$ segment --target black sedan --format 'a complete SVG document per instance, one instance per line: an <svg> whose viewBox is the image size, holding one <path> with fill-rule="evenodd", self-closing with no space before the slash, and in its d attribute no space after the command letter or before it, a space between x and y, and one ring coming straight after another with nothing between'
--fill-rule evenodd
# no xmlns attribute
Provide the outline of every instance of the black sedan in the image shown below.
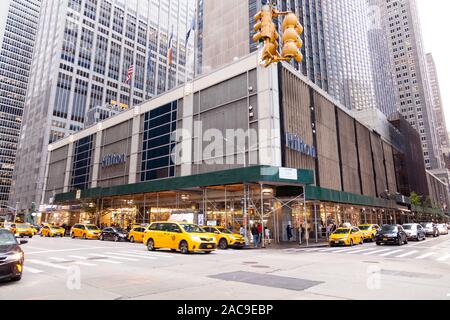
<svg viewBox="0 0 450 320"><path fill-rule="evenodd" d="M17 281L21 280L22 276L24 260L24 254L20 246L20 245L28 243L24 240L21 240L18 242L13 233L8 230L4 229L0 229L0 281L8 280Z"/></svg>
<svg viewBox="0 0 450 320"><path fill-rule="evenodd" d="M384 225L381 229L376 235L375 240L377 245L386 244L396 244L400 246L408 243L407 237L406 233L401 225Z"/></svg>
<svg viewBox="0 0 450 320"><path fill-rule="evenodd" d="M103 241L107 240L108 241L113 241L118 242L123 241L127 241L128 233L126 230L119 228L110 227L108 228L103 229L99 237L100 240Z"/></svg>

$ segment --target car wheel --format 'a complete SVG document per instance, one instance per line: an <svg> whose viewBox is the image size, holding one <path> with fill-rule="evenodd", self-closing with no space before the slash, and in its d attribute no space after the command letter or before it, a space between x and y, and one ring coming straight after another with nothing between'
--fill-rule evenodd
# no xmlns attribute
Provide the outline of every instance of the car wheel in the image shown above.
<svg viewBox="0 0 450 320"><path fill-rule="evenodd" d="M380 242L376 242L377 247L378 246L381 246L381 243Z"/></svg>
<svg viewBox="0 0 450 320"><path fill-rule="evenodd" d="M44 237L42 233L39 235L42 237Z"/></svg>
<svg viewBox="0 0 450 320"><path fill-rule="evenodd" d="M12 276L11 281L16 282L20 281L22 278L22 274L19 276L13 277Z"/></svg>
<svg viewBox="0 0 450 320"><path fill-rule="evenodd" d="M228 243L226 239L221 239L219 242L219 248L223 250L227 250L228 248Z"/></svg>
<svg viewBox="0 0 450 320"><path fill-rule="evenodd" d="M100 241L104 241L104 239L103 235L100 235L99 239Z"/></svg>
<svg viewBox="0 0 450 320"><path fill-rule="evenodd" d="M154 242L154 240L153 239L149 239L147 243L147 247L148 251L155 251Z"/></svg>
<svg viewBox="0 0 450 320"><path fill-rule="evenodd" d="M361 238L360 245L363 245L364 243L364 238Z"/></svg>
<svg viewBox="0 0 450 320"><path fill-rule="evenodd" d="M350 241L350 247L353 247L354 245L354 243L352 239Z"/></svg>
<svg viewBox="0 0 450 320"><path fill-rule="evenodd" d="M206 251L203 253L207 254L211 254L213 252L211 251Z"/></svg>
<svg viewBox="0 0 450 320"><path fill-rule="evenodd" d="M71 238L74 239L75 239L75 235L73 234L71 234Z"/></svg>
<svg viewBox="0 0 450 320"><path fill-rule="evenodd" d="M117 236L115 236L114 239L115 242L119 242L120 240L121 239Z"/></svg>
<svg viewBox="0 0 450 320"><path fill-rule="evenodd" d="M398 239L398 245L401 246L403 245L403 241L401 237L399 238Z"/></svg>
<svg viewBox="0 0 450 320"><path fill-rule="evenodd" d="M135 240L133 236L131 237L130 238L130 242L133 243L135 242Z"/></svg>
<svg viewBox="0 0 450 320"><path fill-rule="evenodd" d="M188 254L189 252L188 243L186 241L182 241L179 246L179 249L182 254Z"/></svg>
<svg viewBox="0 0 450 320"><path fill-rule="evenodd" d="M33 238L33 235L31 235L30 234L29 239Z"/></svg>
<svg viewBox="0 0 450 320"><path fill-rule="evenodd" d="M85 233L83 236L84 241L85 240L87 240L87 235Z"/></svg>

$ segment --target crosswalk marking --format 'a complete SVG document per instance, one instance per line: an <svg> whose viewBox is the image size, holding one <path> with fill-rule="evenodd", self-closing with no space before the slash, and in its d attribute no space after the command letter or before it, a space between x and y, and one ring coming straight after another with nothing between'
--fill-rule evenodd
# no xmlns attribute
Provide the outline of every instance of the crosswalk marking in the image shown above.
<svg viewBox="0 0 450 320"><path fill-rule="evenodd" d="M385 257L396 254L397 253L399 253L405 250L401 249L398 249L400 250L396 250L385 253L380 255L380 256Z"/></svg>
<svg viewBox="0 0 450 320"><path fill-rule="evenodd" d="M400 255L396 256L396 258L402 258L407 257L413 255L418 252L417 250L413 250L413 251Z"/></svg>
<svg viewBox="0 0 450 320"><path fill-rule="evenodd" d="M141 258L146 259L155 260L158 258L154 257L141 255L131 254L116 253L110 252L106 252L106 254L110 255L119 256L135 258Z"/></svg>
<svg viewBox="0 0 450 320"><path fill-rule="evenodd" d="M114 257L114 259L122 260L126 261L135 262L139 261L139 259L135 259L122 257ZM97 254L90 254L88 255L93 256L103 258L109 259L110 257L105 255Z"/></svg>
<svg viewBox="0 0 450 320"><path fill-rule="evenodd" d="M435 252L431 252L426 254L425 254L418 257L415 258L417 259L424 259L428 257L436 254Z"/></svg>
<svg viewBox="0 0 450 320"><path fill-rule="evenodd" d="M380 253L388 251L390 251L390 249L384 249L382 250L378 250L365 253L362 255L371 255Z"/></svg>
<svg viewBox="0 0 450 320"><path fill-rule="evenodd" d="M78 265L84 266L93 267L98 265L90 263L89 263L77 261L77 262L74 263Z"/></svg>
<svg viewBox="0 0 450 320"><path fill-rule="evenodd" d="M328 248L324 249L320 249L319 252L328 252L336 250L335 248Z"/></svg>
<svg viewBox="0 0 450 320"><path fill-rule="evenodd" d="M31 259L28 259L27 261L28 263L40 265L49 267L62 270L68 270L71 268L69 267L60 265L43 261Z"/></svg>
<svg viewBox="0 0 450 320"><path fill-rule="evenodd" d="M348 254L356 254L369 251L373 251L374 249L372 248L370 249L361 249L363 250L359 249L351 252L348 252Z"/></svg>
<svg viewBox="0 0 450 320"><path fill-rule="evenodd" d="M445 255L437 259L437 261L441 262L445 261L450 258L450 254L446 254L448 255Z"/></svg>
<svg viewBox="0 0 450 320"><path fill-rule="evenodd" d="M121 253L136 253L140 255L153 256L161 257L163 258L167 258L171 259L175 257L171 256L170 256L164 253L151 252L141 251L134 250L130 250L128 251L121 251Z"/></svg>
<svg viewBox="0 0 450 320"><path fill-rule="evenodd" d="M353 251L356 249L352 247L352 248L339 249L333 252L334 253L341 253L346 252Z"/></svg>
<svg viewBox="0 0 450 320"><path fill-rule="evenodd" d="M74 255L71 255L67 257L78 259L81 260L88 260L88 258L86 257Z"/></svg>
<svg viewBox="0 0 450 320"><path fill-rule="evenodd" d="M26 272L29 272L33 274L38 274L43 273L43 271L36 269L26 266L25 265L23 269L25 273Z"/></svg>
<svg viewBox="0 0 450 320"><path fill-rule="evenodd" d="M71 261L69 260L68 260L61 258L56 257L52 257L48 259L58 262L62 262L62 263L66 262L66 263Z"/></svg>

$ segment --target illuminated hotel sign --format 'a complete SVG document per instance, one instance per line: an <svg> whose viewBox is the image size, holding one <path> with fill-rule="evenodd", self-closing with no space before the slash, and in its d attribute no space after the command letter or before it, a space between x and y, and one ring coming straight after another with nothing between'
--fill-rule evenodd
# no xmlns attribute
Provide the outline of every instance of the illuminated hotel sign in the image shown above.
<svg viewBox="0 0 450 320"><path fill-rule="evenodd" d="M317 158L317 153L316 148L307 144L298 136L294 134L288 133L286 135L286 144L287 148L291 149L298 152L313 158Z"/></svg>
<svg viewBox="0 0 450 320"><path fill-rule="evenodd" d="M124 154L107 154L102 160L102 168L106 168L117 165L124 164L126 163L126 155Z"/></svg>

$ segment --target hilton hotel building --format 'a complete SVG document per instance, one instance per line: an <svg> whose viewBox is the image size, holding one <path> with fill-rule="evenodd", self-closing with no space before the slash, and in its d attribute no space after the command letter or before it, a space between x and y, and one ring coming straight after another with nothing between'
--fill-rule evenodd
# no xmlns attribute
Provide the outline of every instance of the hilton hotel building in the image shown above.
<svg viewBox="0 0 450 320"><path fill-rule="evenodd" d="M309 237L318 241L325 236L323 230L328 223L399 223L408 221L411 217L407 198L397 194L401 180L401 163L397 163L394 153L400 152L391 140L358 122L347 109L288 64L275 65L265 68L259 66L258 54L254 53L201 77L185 86L181 86L136 106L132 109L50 145L45 180L45 203L53 203L42 214L41 220L72 225L79 222L90 222L105 225L118 224L122 225L172 219L174 214L189 213L196 217L195 222L207 225L231 225L235 228L261 221L271 230L276 241L286 240L285 227L290 223L296 230L296 238L301 241L300 230L304 227ZM237 133L237 139L228 137L228 130ZM213 144L215 152L207 152Z"/></svg>

